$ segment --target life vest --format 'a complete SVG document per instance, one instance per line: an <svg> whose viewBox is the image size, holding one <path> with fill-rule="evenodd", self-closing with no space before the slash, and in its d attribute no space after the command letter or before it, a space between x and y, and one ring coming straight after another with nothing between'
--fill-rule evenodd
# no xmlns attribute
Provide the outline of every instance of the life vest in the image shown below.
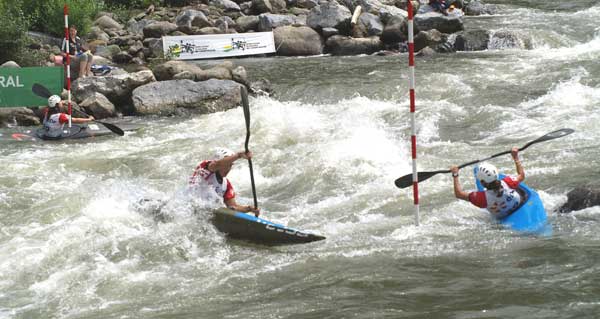
<svg viewBox="0 0 600 319"><path fill-rule="evenodd" d="M521 196L517 189L519 182L511 177L507 176L500 181L501 185L501 191L497 192L493 190L488 190L473 192L469 193L469 201L473 204L481 208L485 208L495 217L499 219L506 217L519 207L521 200Z"/></svg>
<svg viewBox="0 0 600 319"><path fill-rule="evenodd" d="M45 130L45 135L49 137L58 137L63 133L64 124L68 123L69 119L68 115L64 113L56 113L49 116L47 114L48 111L46 111L46 115L44 117L43 126Z"/></svg>
<svg viewBox="0 0 600 319"><path fill-rule="evenodd" d="M216 173L217 172L211 172L208 168L211 161L205 160L198 165L195 170L189 181L190 186L197 185L200 181L204 181L206 183L216 192L218 196L223 198L225 200L231 199L235 197L235 193L233 188L231 184L227 178L222 177L220 183Z"/></svg>

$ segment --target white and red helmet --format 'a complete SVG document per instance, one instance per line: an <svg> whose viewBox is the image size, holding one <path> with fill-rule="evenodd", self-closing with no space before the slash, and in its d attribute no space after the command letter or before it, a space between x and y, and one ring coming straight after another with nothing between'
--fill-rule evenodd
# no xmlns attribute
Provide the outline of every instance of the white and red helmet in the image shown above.
<svg viewBox="0 0 600 319"><path fill-rule="evenodd" d="M229 156L231 156L235 155L235 153L229 149L220 147L218 148L217 148L215 152L214 157L215 160L219 160Z"/></svg>
<svg viewBox="0 0 600 319"><path fill-rule="evenodd" d="M48 98L48 106L52 108L53 107L57 106L57 104L61 102L61 97L57 95L53 95Z"/></svg>

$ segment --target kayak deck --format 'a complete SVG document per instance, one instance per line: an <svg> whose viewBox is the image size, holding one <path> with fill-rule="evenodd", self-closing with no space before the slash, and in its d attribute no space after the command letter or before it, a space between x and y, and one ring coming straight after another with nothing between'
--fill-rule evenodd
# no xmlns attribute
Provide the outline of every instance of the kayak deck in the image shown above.
<svg viewBox="0 0 600 319"><path fill-rule="evenodd" d="M243 240L270 245L300 244L327 239L325 237L291 228L242 212L237 212L228 208L221 208L214 211L212 221L218 230L225 233L230 237Z"/></svg>
<svg viewBox="0 0 600 319"><path fill-rule="evenodd" d="M70 128L65 126L60 136L54 137L49 137L45 135L45 129L42 127L34 130L30 130L20 133L15 133L10 136L15 140L56 140L75 139L90 138L115 134L103 125L95 123L84 125L72 124ZM139 129L141 126L134 124L119 124L119 127L124 131L133 131Z"/></svg>

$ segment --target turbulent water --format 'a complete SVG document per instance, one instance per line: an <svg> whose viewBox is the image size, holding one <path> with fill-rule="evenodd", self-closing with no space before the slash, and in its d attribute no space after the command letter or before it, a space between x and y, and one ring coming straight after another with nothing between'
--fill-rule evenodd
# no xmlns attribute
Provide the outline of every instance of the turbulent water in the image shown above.
<svg viewBox="0 0 600 319"><path fill-rule="evenodd" d="M186 191L186 182L197 162L211 155L217 145L242 150L246 132L242 109L189 118L139 118L130 120L145 125L141 130L119 137L64 143L17 142L6 139L11 129L1 129L0 170L0 318L597 318L600 311L600 206L564 215L554 212L566 199L566 193L578 185L597 186L600 175L600 108L600 3L596 1L498 1L498 15L466 18L466 29L517 30L533 37L533 50L509 49L438 55L416 60L418 155L419 170L438 170L510 149L558 128L574 128L575 134L532 146L521 154L528 184L539 191L555 233L549 237L520 235L495 225L484 212L453 197L450 175L440 174L420 184L421 224L415 227L411 189L399 190L392 184L396 178L411 172L407 56L373 57L256 58L235 60L255 78L264 77L274 82L275 96L251 98L251 145L259 204L266 219L325 235L328 240L304 245L268 247L227 239L208 221L213 203L203 202ZM230 174L240 202L251 203L252 197L247 164L240 160ZM139 199L162 199L166 204L160 219L137 206ZM509 174L515 171L509 155L491 161ZM469 168L462 171L461 179L466 189L474 188Z"/></svg>

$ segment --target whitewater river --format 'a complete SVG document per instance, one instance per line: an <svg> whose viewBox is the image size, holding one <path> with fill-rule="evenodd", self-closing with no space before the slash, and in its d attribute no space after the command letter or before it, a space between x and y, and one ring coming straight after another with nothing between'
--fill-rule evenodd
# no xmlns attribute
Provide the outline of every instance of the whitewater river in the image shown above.
<svg viewBox="0 0 600 319"><path fill-rule="evenodd" d="M242 109L188 118L129 118L144 128L120 137L62 143L0 141L0 318L531 318L597 318L600 311L600 206L564 215L554 211L567 200L566 193L577 186L599 186L600 171L600 3L596 1L499 1L498 15L466 18L466 29L518 30L532 36L534 49L494 50L440 55L416 59L418 152L419 170L438 170L520 146L546 133L563 127L577 130L572 135L532 146L521 154L528 184L539 191L555 233L549 237L520 235L495 225L483 211L453 197L450 175L442 173L420 184L421 226L415 226L411 189L396 189L394 179L411 172L407 55L384 57L253 58L234 61L246 67L253 78L266 77L274 84L275 96L250 98L253 161L259 204L267 219L324 235L328 240L304 245L268 247L226 239L209 221L211 205L186 192L186 181L198 162L211 155L217 145L242 150L246 132ZM251 203L252 196L247 163L238 161L230 175L241 203ZM167 202L160 220L137 206L141 198L161 199ZM509 155L491 161L509 174L515 171ZM462 170L461 179L466 189L473 189L471 167ZM4 138L11 129L1 129Z"/></svg>

